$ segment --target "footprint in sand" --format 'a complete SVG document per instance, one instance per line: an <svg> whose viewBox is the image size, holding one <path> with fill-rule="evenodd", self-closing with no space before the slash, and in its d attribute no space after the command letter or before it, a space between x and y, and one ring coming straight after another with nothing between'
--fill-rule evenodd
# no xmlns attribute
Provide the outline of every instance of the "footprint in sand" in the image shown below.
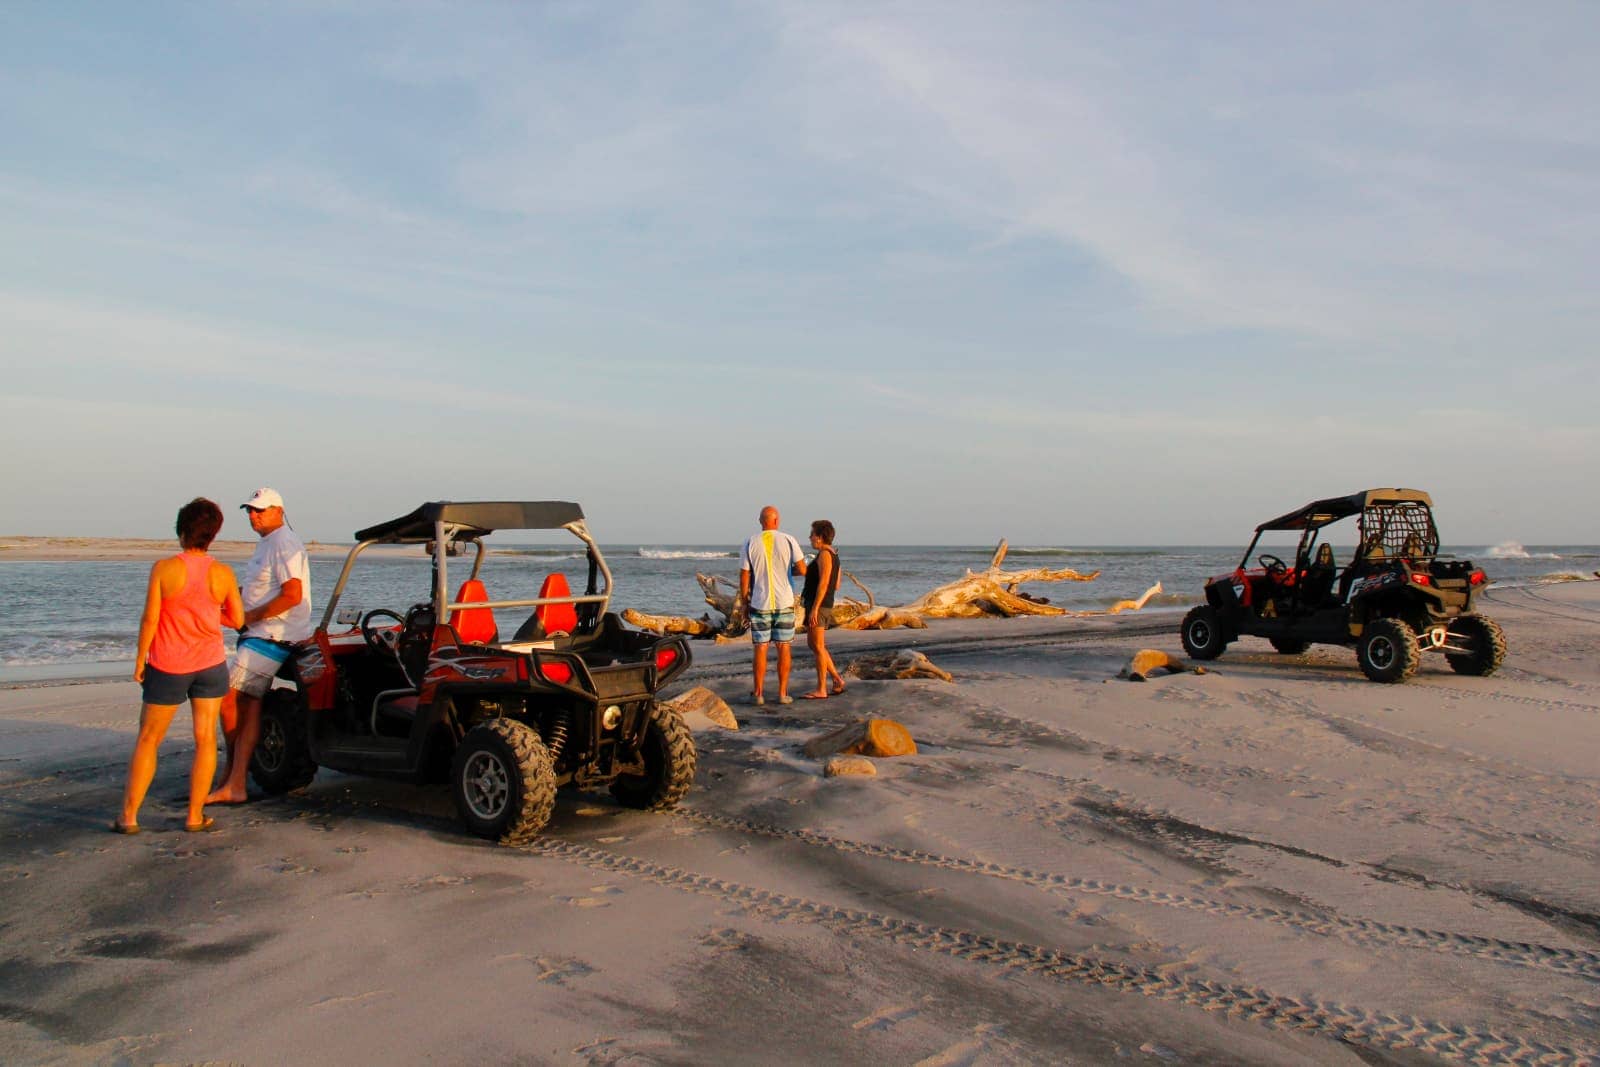
<svg viewBox="0 0 1600 1067"><path fill-rule="evenodd" d="M490 962L494 964L520 964L531 963L539 972L536 977L537 981L563 984L568 980L583 977L595 973L595 969L584 961L573 957L555 957L533 956L523 953L510 953L493 957Z"/></svg>
<svg viewBox="0 0 1600 1067"><path fill-rule="evenodd" d="M412 892L418 892L441 888L449 888L471 884L474 879L470 876L455 876L437 875L430 878L410 881L401 885L401 889Z"/></svg>
<svg viewBox="0 0 1600 1067"><path fill-rule="evenodd" d="M917 1062L916 1067L972 1067L981 1062L986 1062L992 1058L988 1054L994 1041L1000 1036L1001 1027L991 1024L983 1024L974 1028L974 1038L960 1042Z"/></svg>
<svg viewBox="0 0 1600 1067"><path fill-rule="evenodd" d="M698 939L700 944L716 955L742 951L753 943L753 938L733 928L720 928L706 933Z"/></svg>
<svg viewBox="0 0 1600 1067"><path fill-rule="evenodd" d="M608 885L592 886L588 895L580 896L556 896L552 898L558 902L582 908L610 907L611 901L605 898L621 895L623 890L615 886Z"/></svg>
<svg viewBox="0 0 1600 1067"><path fill-rule="evenodd" d="M851 1025L853 1030L887 1031L901 1022L919 1015L920 1011L916 1007L903 1006L899 1007L883 1007Z"/></svg>
<svg viewBox="0 0 1600 1067"><path fill-rule="evenodd" d="M318 868L299 864L289 859L281 859L276 862L262 865L259 869L281 874L294 874L299 875L317 873Z"/></svg>

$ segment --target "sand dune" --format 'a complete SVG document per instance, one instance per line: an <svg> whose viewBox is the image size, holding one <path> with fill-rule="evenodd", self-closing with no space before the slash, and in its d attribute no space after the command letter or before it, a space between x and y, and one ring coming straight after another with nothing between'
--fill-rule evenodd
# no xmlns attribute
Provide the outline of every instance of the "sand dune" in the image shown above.
<svg viewBox="0 0 1600 1067"><path fill-rule="evenodd" d="M325 773L304 795L218 811L220 834L180 833L188 746L169 742L140 837L107 834L137 710L127 683L12 689L0 699L0 1062L503 1060L586 1063L1263 1063L1584 1062L1600 1054L1600 586L1577 585L1489 593L1512 647L1504 670L1490 680L1459 677L1430 657L1412 685L1368 684L1345 649L1281 657L1263 642L1243 641L1202 674L1159 675L1140 685L1114 679L1138 647L1176 647L1176 616L940 624L921 634L838 634L835 656L916 645L956 681L854 681L844 697L779 709L744 708L745 652L702 648L685 685L708 685L733 702L743 728L699 733L700 779L684 810L665 816L621 811L605 797L565 796L546 835L524 850L499 849L460 835L444 792ZM825 779L800 745L850 715L893 717L915 733L918 755L880 763L875 779Z"/></svg>

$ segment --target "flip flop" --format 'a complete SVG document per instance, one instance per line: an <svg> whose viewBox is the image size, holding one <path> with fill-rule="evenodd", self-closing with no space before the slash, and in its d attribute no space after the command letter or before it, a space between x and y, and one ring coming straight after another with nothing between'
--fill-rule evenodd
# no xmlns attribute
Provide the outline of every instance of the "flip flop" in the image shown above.
<svg viewBox="0 0 1600 1067"><path fill-rule="evenodd" d="M123 824L119 821L114 821L109 828L111 832L123 835L133 835L141 832L141 828L137 823L133 824Z"/></svg>
<svg viewBox="0 0 1600 1067"><path fill-rule="evenodd" d="M788 695L783 695L779 697L779 703L782 705L787 705L792 704L794 698Z"/></svg>
<svg viewBox="0 0 1600 1067"><path fill-rule="evenodd" d="M841 695L846 692L846 687L842 684L834 687L830 692L834 695Z"/></svg>
<svg viewBox="0 0 1600 1067"><path fill-rule="evenodd" d="M818 700L827 699L827 694L823 694L805 693L807 694L802 694L801 699L814 700Z"/></svg>
<svg viewBox="0 0 1600 1067"><path fill-rule="evenodd" d="M211 817L207 816L199 823L194 824L186 823L184 827L185 832L192 833L198 833L211 832L216 826L215 819Z"/></svg>

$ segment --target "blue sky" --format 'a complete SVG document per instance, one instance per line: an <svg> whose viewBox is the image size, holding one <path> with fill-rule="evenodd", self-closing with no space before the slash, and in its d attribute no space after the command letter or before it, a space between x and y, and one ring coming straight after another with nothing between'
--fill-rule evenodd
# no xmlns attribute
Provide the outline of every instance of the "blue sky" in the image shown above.
<svg viewBox="0 0 1600 1067"><path fill-rule="evenodd" d="M331 540L432 498L576 498L604 542L737 542L771 501L794 529L825 515L854 543L1234 543L1255 523L1313 498L1395 483L1432 490L1447 542L1600 542L1600 431L1594 387L1600 326L1600 9L1592 5L1407 5L678 3L422 4L13 4L0 7L0 460L0 533L166 536L176 507L197 492L234 504L260 483L279 487L301 532Z"/></svg>

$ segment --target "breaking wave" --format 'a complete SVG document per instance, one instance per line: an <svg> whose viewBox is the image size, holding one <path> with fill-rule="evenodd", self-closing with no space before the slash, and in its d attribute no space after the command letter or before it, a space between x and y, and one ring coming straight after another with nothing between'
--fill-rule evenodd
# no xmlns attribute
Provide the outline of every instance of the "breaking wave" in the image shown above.
<svg viewBox="0 0 1600 1067"><path fill-rule="evenodd" d="M585 559L587 555L583 552L574 552L569 549L495 549L493 554L498 555L528 557L563 560L570 559Z"/></svg>
<svg viewBox="0 0 1600 1067"><path fill-rule="evenodd" d="M1530 553L1521 543L1514 541L1506 541L1486 549L1487 557L1501 559L1562 559L1557 553L1546 552Z"/></svg>
<svg viewBox="0 0 1600 1067"><path fill-rule="evenodd" d="M676 550L649 548L640 547L637 552L640 557L650 559L712 559L735 558L737 553L730 551L704 550Z"/></svg>

